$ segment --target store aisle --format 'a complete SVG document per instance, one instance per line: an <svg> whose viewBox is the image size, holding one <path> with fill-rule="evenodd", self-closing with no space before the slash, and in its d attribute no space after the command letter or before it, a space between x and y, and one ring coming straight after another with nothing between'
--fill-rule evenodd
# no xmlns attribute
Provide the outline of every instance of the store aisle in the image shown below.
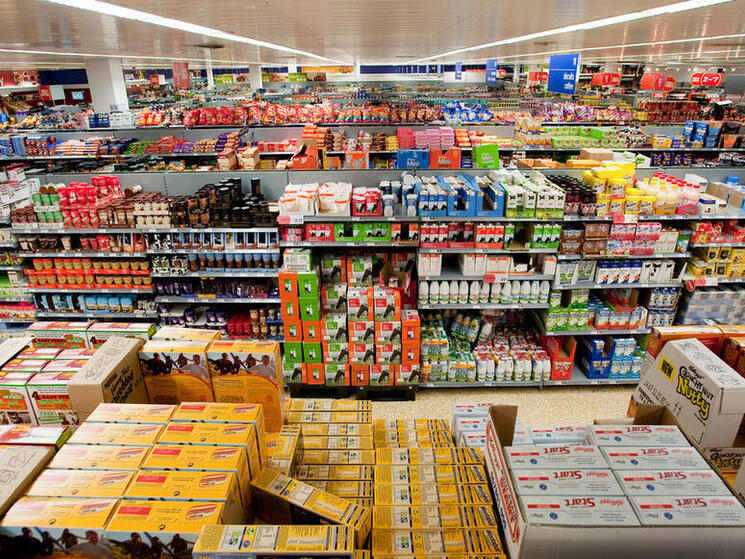
<svg viewBox="0 0 745 559"><path fill-rule="evenodd" d="M608 387L570 387L537 389L532 387L521 388L477 389L455 389L423 390L419 391L415 402L385 402L373 401L373 417L386 419L413 418L450 418L452 402L503 402L520 406L519 415L524 425L578 425L591 423L595 418L624 417L633 388L622 386L610 386Z"/></svg>

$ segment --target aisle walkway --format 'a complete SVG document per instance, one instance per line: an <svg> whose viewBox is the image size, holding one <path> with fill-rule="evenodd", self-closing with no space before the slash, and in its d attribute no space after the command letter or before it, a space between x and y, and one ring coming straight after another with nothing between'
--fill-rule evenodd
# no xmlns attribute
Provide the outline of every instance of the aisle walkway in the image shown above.
<svg viewBox="0 0 745 559"><path fill-rule="evenodd" d="M535 388L463 389L425 389L417 393L416 402L373 402L373 417L389 419L400 418L450 418L451 404L458 401L467 402L501 402L519 405L519 415L524 425L570 425L589 424L596 418L624 417L633 388L626 386L608 386L606 387L558 387L539 390Z"/></svg>

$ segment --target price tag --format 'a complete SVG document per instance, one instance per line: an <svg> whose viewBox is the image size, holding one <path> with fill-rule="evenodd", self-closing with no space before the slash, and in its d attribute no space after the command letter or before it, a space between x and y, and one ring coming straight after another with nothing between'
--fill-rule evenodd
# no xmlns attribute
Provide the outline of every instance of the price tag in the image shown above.
<svg viewBox="0 0 745 559"><path fill-rule="evenodd" d="M614 213L612 217L614 224L634 224L638 223L638 214L622 214Z"/></svg>
<svg viewBox="0 0 745 559"><path fill-rule="evenodd" d="M304 214L290 213L292 214L282 214L278 216L278 223L282 225L300 225L304 224Z"/></svg>
<svg viewBox="0 0 745 559"><path fill-rule="evenodd" d="M491 273L488 273L483 276L483 281L487 283L493 283L497 280L495 274Z"/></svg>
<svg viewBox="0 0 745 559"><path fill-rule="evenodd" d="M216 298L214 294L198 294L197 297L199 299L214 299Z"/></svg>

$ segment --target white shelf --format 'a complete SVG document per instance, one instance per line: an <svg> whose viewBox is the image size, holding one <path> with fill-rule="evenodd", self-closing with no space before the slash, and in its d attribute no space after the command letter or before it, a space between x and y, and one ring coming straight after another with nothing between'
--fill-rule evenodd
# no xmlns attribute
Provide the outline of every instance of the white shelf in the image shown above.
<svg viewBox="0 0 745 559"><path fill-rule="evenodd" d="M280 298L247 298L225 297L175 296L155 296L155 303L199 303L203 304L226 303L251 304L280 304Z"/></svg>
<svg viewBox="0 0 745 559"><path fill-rule="evenodd" d="M263 271L250 271L239 269L235 269L228 271L205 271L178 273L158 272L150 273L151 277L174 278L192 277L197 278L231 277L232 278L247 278L251 277L266 278L272 278L278 276L279 269Z"/></svg>
<svg viewBox="0 0 745 559"><path fill-rule="evenodd" d="M682 287L684 283L680 280L678 281L655 283L624 283L602 284L580 282L573 284L567 284L559 285L554 283L553 289L558 290L589 289L603 289L626 288L634 288L639 289L669 287Z"/></svg>
<svg viewBox="0 0 745 559"><path fill-rule="evenodd" d="M558 254L558 260L561 261L584 260L626 260L649 259L685 258L690 258L691 254L687 252L683 253L654 254L638 255L576 255Z"/></svg>
<svg viewBox="0 0 745 559"><path fill-rule="evenodd" d="M54 293L72 295L103 294L142 294L147 295L153 293L153 287L149 287L140 289L128 288L123 288L119 289L113 288L86 288L75 289L73 288L64 289L60 288L33 288L29 289L29 293L36 294Z"/></svg>
<svg viewBox="0 0 745 559"><path fill-rule="evenodd" d="M51 257L78 258L89 258L93 257L110 258L145 258L148 253L140 252L135 253L133 252L68 252L63 251L45 252L18 252L18 255L22 257L36 258Z"/></svg>
<svg viewBox="0 0 745 559"><path fill-rule="evenodd" d="M419 304L417 309L424 310L435 310L458 309L472 309L476 310L485 309L510 310L548 309L548 303L506 304L484 303L467 303L445 304L431 304Z"/></svg>
<svg viewBox="0 0 745 559"><path fill-rule="evenodd" d="M454 248L446 247L444 248L419 248L419 253L442 254L462 254L466 253L483 254L556 254L559 248L528 248L506 249L474 248Z"/></svg>
<svg viewBox="0 0 745 559"><path fill-rule="evenodd" d="M118 313L110 312L65 312L43 311L37 311L36 315L37 319L42 318L60 318L64 317L71 318L120 318L124 320L141 319L157 319L159 315L155 312L146 313L138 312L122 312Z"/></svg>

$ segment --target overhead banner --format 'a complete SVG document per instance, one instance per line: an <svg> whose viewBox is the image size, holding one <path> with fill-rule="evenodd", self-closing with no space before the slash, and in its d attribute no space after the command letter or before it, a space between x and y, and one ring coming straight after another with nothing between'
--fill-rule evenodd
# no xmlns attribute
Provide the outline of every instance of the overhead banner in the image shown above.
<svg viewBox="0 0 745 559"><path fill-rule="evenodd" d="M455 80L461 80L462 78L462 62L456 62L455 65Z"/></svg>
<svg viewBox="0 0 745 559"><path fill-rule="evenodd" d="M233 74L216 74L212 77L214 77L214 84L228 85L234 83L234 78Z"/></svg>
<svg viewBox="0 0 745 559"><path fill-rule="evenodd" d="M190 89L190 74L187 62L173 62L172 64L174 87L177 89Z"/></svg>
<svg viewBox="0 0 745 559"><path fill-rule="evenodd" d="M498 76L497 59L487 59L486 64L486 75L485 79L486 83L492 84L496 84Z"/></svg>
<svg viewBox="0 0 745 559"><path fill-rule="evenodd" d="M639 88L644 90L663 91L666 83L666 75L663 73L644 73L641 78Z"/></svg>
<svg viewBox="0 0 745 559"><path fill-rule="evenodd" d="M579 62L579 54L568 54L564 55L553 55L550 57L547 90L552 92L571 95L575 93L578 76Z"/></svg>

